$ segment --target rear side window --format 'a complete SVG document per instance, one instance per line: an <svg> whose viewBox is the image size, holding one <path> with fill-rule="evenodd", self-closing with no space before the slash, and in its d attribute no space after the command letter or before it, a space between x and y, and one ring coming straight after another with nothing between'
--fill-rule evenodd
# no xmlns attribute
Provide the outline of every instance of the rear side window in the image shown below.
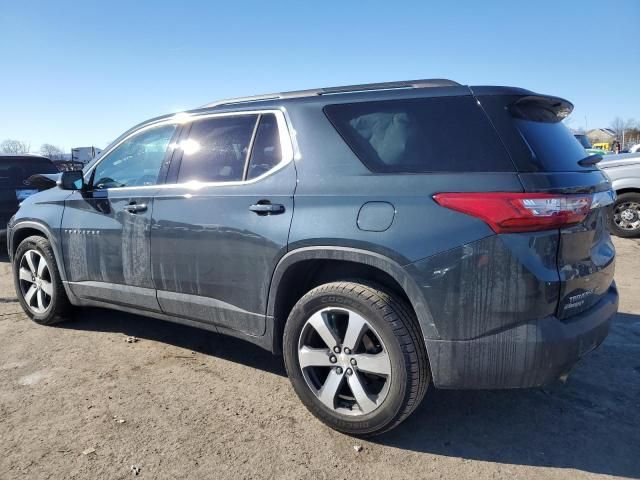
<svg viewBox="0 0 640 480"><path fill-rule="evenodd" d="M250 144L256 125L258 115L239 115L216 117L200 120L193 123L187 140L182 142L183 155L178 176L178 183L193 181L210 182L225 182L242 180Z"/></svg>
<svg viewBox="0 0 640 480"><path fill-rule="evenodd" d="M497 134L476 101L470 96L395 100L330 105L325 107L325 113L337 130L356 154L371 171L383 173L471 172L496 172L513 171L514 167Z"/></svg>

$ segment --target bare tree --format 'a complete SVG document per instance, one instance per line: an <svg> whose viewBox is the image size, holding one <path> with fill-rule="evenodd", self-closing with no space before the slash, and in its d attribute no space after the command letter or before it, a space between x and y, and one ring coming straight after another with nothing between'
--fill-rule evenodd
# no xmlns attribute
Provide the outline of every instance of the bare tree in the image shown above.
<svg viewBox="0 0 640 480"><path fill-rule="evenodd" d="M21 154L28 153L30 149L30 144L26 142L21 141L12 139L5 139L0 145L0 150L2 153L15 154Z"/></svg>
<svg viewBox="0 0 640 480"><path fill-rule="evenodd" d="M52 144L45 143L41 145L40 149L40 153L44 156L52 160L59 160L63 159L64 154L62 150L58 147Z"/></svg>
<svg viewBox="0 0 640 480"><path fill-rule="evenodd" d="M620 117L615 117L611 123L610 127L614 132L617 138L620 142L624 148L625 142L625 138L627 130L632 129L636 125L636 121L633 119L624 119Z"/></svg>

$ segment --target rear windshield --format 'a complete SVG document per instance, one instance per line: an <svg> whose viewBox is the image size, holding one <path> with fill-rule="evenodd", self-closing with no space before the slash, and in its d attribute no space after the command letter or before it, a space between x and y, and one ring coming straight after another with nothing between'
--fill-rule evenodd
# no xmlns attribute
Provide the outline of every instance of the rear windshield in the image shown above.
<svg viewBox="0 0 640 480"><path fill-rule="evenodd" d="M580 169L577 162L588 155L584 148L567 127L561 122L541 122L515 118L516 126L544 170L551 171L574 171Z"/></svg>
<svg viewBox="0 0 640 480"><path fill-rule="evenodd" d="M52 162L45 160L40 160L16 158L5 159L0 159L0 186L7 186L14 187L27 185L23 182L32 175L42 173L47 174L58 173L57 169Z"/></svg>
<svg viewBox="0 0 640 480"><path fill-rule="evenodd" d="M461 96L395 100L328 105L324 110L328 118L355 153L371 171L383 173L470 172L496 172L513 171L514 167L498 136L474 98L470 96Z"/></svg>

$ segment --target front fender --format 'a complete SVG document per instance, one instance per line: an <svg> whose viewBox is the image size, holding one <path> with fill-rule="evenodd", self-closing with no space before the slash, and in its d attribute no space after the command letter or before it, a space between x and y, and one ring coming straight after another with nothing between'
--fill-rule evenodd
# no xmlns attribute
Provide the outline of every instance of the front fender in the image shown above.
<svg viewBox="0 0 640 480"><path fill-rule="evenodd" d="M10 259L13 260L13 256L18 246L14 239L22 237L22 232L26 229L40 233L49 240L53 250L62 281L66 281L66 275L64 271L64 262L62 262L62 255L61 246L58 238L53 229L43 222L36 220L30 219L28 220L17 220L9 226L7 240Z"/></svg>

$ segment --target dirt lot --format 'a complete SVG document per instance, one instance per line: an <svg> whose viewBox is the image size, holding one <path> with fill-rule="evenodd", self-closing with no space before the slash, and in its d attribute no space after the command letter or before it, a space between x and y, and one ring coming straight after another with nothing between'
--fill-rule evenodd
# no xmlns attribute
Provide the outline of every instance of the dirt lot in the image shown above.
<svg viewBox="0 0 640 480"><path fill-rule="evenodd" d="M372 441L357 440L327 429L306 411L290 388L281 359L241 341L185 327L115 312L85 309L75 321L56 327L41 327L29 321L16 302L6 256L0 262L0 478L131 478L133 465L140 467L139 478L285 478L289 479L422 478L594 478L606 475L640 479L640 241L616 240L619 254L616 278L621 292L620 312L608 340L577 367L567 383L529 391L491 391L459 392L430 390L418 411L396 430ZM125 343L128 334L141 338L138 343Z"/></svg>

